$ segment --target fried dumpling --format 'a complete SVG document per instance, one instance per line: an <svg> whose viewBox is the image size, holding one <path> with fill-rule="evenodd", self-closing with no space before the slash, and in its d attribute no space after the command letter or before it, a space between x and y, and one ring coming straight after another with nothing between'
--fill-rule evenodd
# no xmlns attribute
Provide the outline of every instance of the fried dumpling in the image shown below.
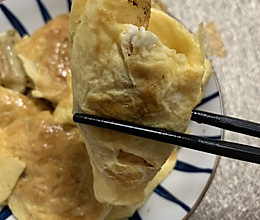
<svg viewBox="0 0 260 220"><path fill-rule="evenodd" d="M33 82L34 86L32 93L33 96L37 98L44 98L54 103L58 103L60 101L62 94L67 89L67 84L66 77L68 72L70 72L70 64L68 48L68 27L69 15L61 15L52 20L46 25L36 31L31 37L27 36L22 39L16 46L19 56L23 62L23 64L28 75Z"/></svg>
<svg viewBox="0 0 260 220"><path fill-rule="evenodd" d="M75 127L69 130L65 130L62 126L57 124L49 112L42 112L34 116L26 119L19 119L3 129L1 135L0 152L5 152L12 156L21 160L27 167L19 179L16 185L8 199L8 204L14 215L20 220L44 220L48 219L55 220L91 220L96 219L102 220L110 209L109 205L99 203L95 198L92 185L93 180L91 167L86 149L84 144L81 140L79 130Z"/></svg>
<svg viewBox="0 0 260 220"><path fill-rule="evenodd" d="M26 86L26 74L23 66L21 61L18 56L15 46L21 39L21 38L18 32L14 30L10 30L0 35L0 85L11 89L20 92L25 92Z"/></svg>
<svg viewBox="0 0 260 220"><path fill-rule="evenodd" d="M4 204L7 200L8 198L11 194L19 178L23 172L25 168L25 165L19 158L11 156L10 154L7 154L1 151L1 147L0 150L0 168L1 172L0 177L0 204ZM1 134L1 130L0 132L0 137L2 141Z"/></svg>
<svg viewBox="0 0 260 220"><path fill-rule="evenodd" d="M189 32L183 25L159 10L150 10L150 1L102 0L90 0L86 1L76 0L72 4L82 7L72 7L72 17L70 24L72 82L74 105L74 112L82 112L106 117L110 117L130 121L149 126L164 128L185 133L189 122L192 110L197 103L201 90L201 85L204 72L204 57L198 37ZM89 126L83 125L78 125L85 141L93 169L95 195L99 201L119 205L136 205L145 199L144 189L159 171L173 150L174 146ZM137 19L129 18L128 7L135 11L132 15ZM77 18L76 22L72 18Z"/></svg>
<svg viewBox="0 0 260 220"><path fill-rule="evenodd" d="M40 111L39 109L31 99L24 95L20 93L7 88L1 87L0 85L0 119L1 117L0 124L0 129L3 128L8 125L15 121L16 119L29 117L34 115Z"/></svg>
<svg viewBox="0 0 260 220"><path fill-rule="evenodd" d="M63 93L59 102L57 105L53 114L54 117L56 122L60 124L67 124L75 126L75 124L73 121L73 113L72 115L73 103L72 91L71 82L71 73L68 73L67 78L68 87L67 88Z"/></svg>
<svg viewBox="0 0 260 220"><path fill-rule="evenodd" d="M177 156L178 148L175 148L174 150L161 169L150 182L149 182L144 190L145 196L145 200L142 202L135 205L125 206L113 206L112 208L106 217L105 220L109 220L122 219L127 217L131 217L133 215L137 208L141 207L146 200L147 200L150 195L160 182L162 182L165 177L172 171L175 165L177 160Z"/></svg>

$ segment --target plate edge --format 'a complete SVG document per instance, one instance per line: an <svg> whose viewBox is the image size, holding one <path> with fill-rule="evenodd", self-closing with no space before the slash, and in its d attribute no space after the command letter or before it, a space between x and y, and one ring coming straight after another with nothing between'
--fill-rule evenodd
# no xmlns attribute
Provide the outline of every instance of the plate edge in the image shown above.
<svg viewBox="0 0 260 220"><path fill-rule="evenodd" d="M205 186L200 194L198 198L194 204L191 209L182 219L183 220L188 220L189 218L195 211L196 210L203 199L211 184L215 176L220 160L221 157L217 155L215 161L212 171L212 172ZM212 76L215 82L217 88L219 92L220 106L220 110L221 114L224 114L223 102L221 89L215 72L213 72ZM221 140L224 140L225 134L224 130L222 129L220 130Z"/></svg>

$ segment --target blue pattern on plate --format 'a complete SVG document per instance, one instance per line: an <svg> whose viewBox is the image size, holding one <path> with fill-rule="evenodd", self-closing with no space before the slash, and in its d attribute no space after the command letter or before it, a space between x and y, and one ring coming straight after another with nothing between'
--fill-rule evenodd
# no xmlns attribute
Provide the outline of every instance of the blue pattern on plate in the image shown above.
<svg viewBox="0 0 260 220"><path fill-rule="evenodd" d="M69 13L71 10L71 4L72 4L71 0L67 0L68 8Z"/></svg>
<svg viewBox="0 0 260 220"><path fill-rule="evenodd" d="M218 91L214 93L209 96L206 97L201 100L203 101L199 102L201 103L197 105L196 108L208 102L217 97L219 97L219 92Z"/></svg>
<svg viewBox="0 0 260 220"><path fill-rule="evenodd" d="M12 25L14 29L16 29L19 33L22 38L25 35L29 35L28 32L23 25L15 15L3 4L0 4L0 7L3 12L9 21Z"/></svg>
<svg viewBox="0 0 260 220"><path fill-rule="evenodd" d="M213 136L200 136L203 137L216 140L220 140L221 139L221 135L217 135Z"/></svg>
<svg viewBox="0 0 260 220"><path fill-rule="evenodd" d="M154 191L155 193L164 198L179 205L180 206L186 211L188 212L192 209L190 207L183 202L179 200L179 199L174 196L163 187L160 184Z"/></svg>
<svg viewBox="0 0 260 220"><path fill-rule="evenodd" d="M136 211L133 215L133 216L127 219L131 220L142 220L142 219L138 212Z"/></svg>
<svg viewBox="0 0 260 220"><path fill-rule="evenodd" d="M210 174L212 173L212 169L206 168L200 168L187 163L179 160L178 159L174 168L176 170L184 172L195 173L210 173Z"/></svg>
<svg viewBox="0 0 260 220"><path fill-rule="evenodd" d="M0 212L0 220L4 220L8 218L8 217L12 215L12 214L8 206L5 206Z"/></svg>
<svg viewBox="0 0 260 220"><path fill-rule="evenodd" d="M48 11L45 6L41 1L42 0L36 0L40 10L45 23L46 23L50 20L52 19Z"/></svg>

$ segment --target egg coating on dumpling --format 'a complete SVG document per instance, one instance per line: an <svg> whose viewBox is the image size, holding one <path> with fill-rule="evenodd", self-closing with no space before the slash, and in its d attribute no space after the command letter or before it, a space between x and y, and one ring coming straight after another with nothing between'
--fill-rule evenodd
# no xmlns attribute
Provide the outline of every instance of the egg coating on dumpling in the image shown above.
<svg viewBox="0 0 260 220"><path fill-rule="evenodd" d="M20 93L4 87L0 86L0 119L1 117L0 125L0 129L1 129L7 126L12 123L16 120L20 118L25 118L30 117L38 113L41 110L35 104L33 100L24 95Z"/></svg>
<svg viewBox="0 0 260 220"><path fill-rule="evenodd" d="M74 112L81 112L130 121L140 124L168 129L185 133L189 122L192 110L196 104L201 91L201 84L204 71L204 56L198 39L181 24L159 10L150 10L150 1L126 1L88 0L79 10L72 7L72 13L77 14L77 23L72 18L70 29L72 80L74 103ZM112 203L118 205L128 205L140 203L144 198L144 188L153 178L170 155L174 146L89 126L83 125L78 125L86 143L94 173L94 188L97 199L102 202ZM159 22L155 25L156 17L171 27L160 35L161 30L165 24ZM134 15L139 22L132 18L127 19L127 7L135 11ZM77 5L83 1L77 0L72 4ZM138 19L141 15L142 19Z"/></svg>
<svg viewBox="0 0 260 220"><path fill-rule="evenodd" d="M0 204L2 198L8 196L7 202L15 217L20 220L26 220L30 219L37 220L44 220L48 219L55 220L102 220L110 209L110 205L99 203L95 198L92 186L92 172L91 167L84 143L81 140L79 130L75 127L65 128L61 125L56 123L52 115L47 110L30 117L18 119L11 124L0 131L0 136L1 140L0 145L0 182L0 187L4 186L4 191L6 188L5 183L15 185L11 190L10 195L6 195L7 191L2 194L2 189L0 189ZM7 164L3 158L5 154L10 156ZM23 169L25 165L25 170L21 176ZM19 158L20 160L14 159Z"/></svg>
<svg viewBox="0 0 260 220"><path fill-rule="evenodd" d="M33 82L32 96L36 98L44 98L51 102L56 104L60 101L62 94L68 87L66 79L67 74L70 73L70 65L68 43L68 27L69 15L66 14L58 16L39 29L30 36L26 36L15 46L18 54L22 61L27 74Z"/></svg>

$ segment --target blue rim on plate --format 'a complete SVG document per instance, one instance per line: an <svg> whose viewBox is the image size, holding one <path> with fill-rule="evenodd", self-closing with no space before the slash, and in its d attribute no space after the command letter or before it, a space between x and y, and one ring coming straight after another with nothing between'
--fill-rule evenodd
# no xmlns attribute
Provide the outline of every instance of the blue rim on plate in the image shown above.
<svg viewBox="0 0 260 220"><path fill-rule="evenodd" d="M219 157L203 153L181 148L178 154L178 159L175 168L167 177L154 191L148 200L129 220L146 220L157 219L155 213L158 212L160 217L167 215L165 219L187 219L197 207L207 190L213 178L219 162ZM32 34L35 30L59 14L69 12L71 5L71 0L58 1L48 0L43 1L39 0L28 0L19 6L19 2L15 4L15 0L9 0L4 2L0 3L0 33L12 28L17 30L21 36ZM222 109L220 91L216 77L213 75L209 81L205 89L205 97L197 107L199 109L218 113L222 113ZM33 26L29 32L27 28L31 26L23 21L23 16L16 14L20 9L21 5L25 6L27 1L31 6L31 2L36 9L34 12L41 16L42 21ZM192 133L214 139L221 139L223 136L222 130L215 128L211 128L206 125L199 125L191 122L190 131ZM7 205L4 207L0 208L0 220L15 219ZM190 196L182 190L191 191L194 189L198 191L195 195ZM62 11L57 10L57 4L62 6ZM163 203L163 209L156 203ZM55 2L55 7L50 7ZM200 163L198 163L198 158L200 158ZM164 210L166 214L161 214ZM174 214L179 213L178 217ZM186 183L188 179L190 182ZM165 211L164 208L168 209ZM203 180L201 184L201 179Z"/></svg>

